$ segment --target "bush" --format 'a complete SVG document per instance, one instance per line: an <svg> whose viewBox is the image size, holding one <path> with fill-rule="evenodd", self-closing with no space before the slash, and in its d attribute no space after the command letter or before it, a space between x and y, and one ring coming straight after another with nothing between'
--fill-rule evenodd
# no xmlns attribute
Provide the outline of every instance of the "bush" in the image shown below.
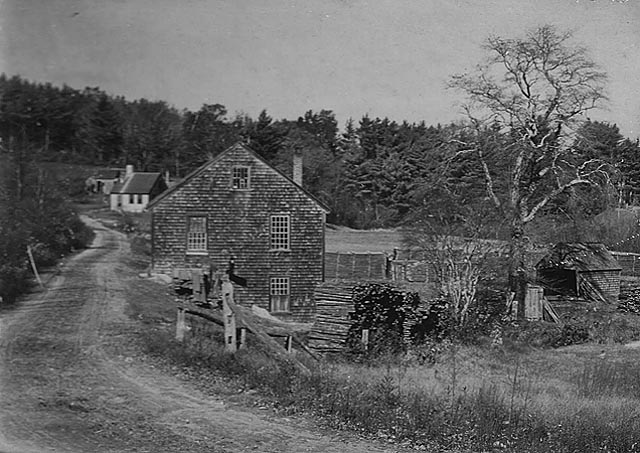
<svg viewBox="0 0 640 453"><path fill-rule="evenodd" d="M6 263L4 264L0 264L0 300L4 303L10 304L15 302L17 296L27 291L31 286L31 274L25 262L22 265Z"/></svg>
<svg viewBox="0 0 640 453"><path fill-rule="evenodd" d="M43 177L41 173L36 174L27 171L21 184L21 190L17 191L11 183L18 184L10 178L0 179L6 185L0 188L6 195L0 202L0 297L12 303L19 294L27 291L31 270L28 263L27 248L31 248L35 262L39 266L53 265L61 256L75 249L86 247L93 239L93 232L80 220L57 190L55 183ZM9 163L8 168L13 164Z"/></svg>
<svg viewBox="0 0 640 453"><path fill-rule="evenodd" d="M506 305L504 301L504 291L490 280L480 280L474 301L469 308L468 314L463 324L458 325L451 315L448 302L445 298L438 298L430 302L428 313L421 321L417 331L424 336L420 339L424 341L428 337L441 340L446 338L467 343L475 343L479 338L491 335L496 326L503 322L506 312Z"/></svg>
<svg viewBox="0 0 640 453"><path fill-rule="evenodd" d="M576 344L582 344L590 340L589 329L587 326L580 324L566 324L561 327L555 324L539 321L533 322L521 321L505 326L503 333L504 337L514 341L521 342L535 347L548 348L554 348Z"/></svg>
<svg viewBox="0 0 640 453"><path fill-rule="evenodd" d="M400 352L419 335L417 331L420 325L421 314L419 309L420 299L417 293L400 290L388 284L371 283L358 286L354 290L353 296L355 308L352 318L354 322L350 329L347 343L352 352L359 353L365 352L361 345L361 332L367 328L370 332L368 354L375 355Z"/></svg>

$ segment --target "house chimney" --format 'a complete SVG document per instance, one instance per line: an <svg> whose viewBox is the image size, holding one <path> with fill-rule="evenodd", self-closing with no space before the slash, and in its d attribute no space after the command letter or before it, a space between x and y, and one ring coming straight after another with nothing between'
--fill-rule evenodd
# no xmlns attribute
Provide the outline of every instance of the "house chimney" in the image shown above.
<svg viewBox="0 0 640 453"><path fill-rule="evenodd" d="M125 173L125 179L128 179L133 173L133 165L129 164L124 168L126 168Z"/></svg>
<svg viewBox="0 0 640 453"><path fill-rule="evenodd" d="M303 162L302 153L295 151L293 157L293 181L302 188L303 182Z"/></svg>

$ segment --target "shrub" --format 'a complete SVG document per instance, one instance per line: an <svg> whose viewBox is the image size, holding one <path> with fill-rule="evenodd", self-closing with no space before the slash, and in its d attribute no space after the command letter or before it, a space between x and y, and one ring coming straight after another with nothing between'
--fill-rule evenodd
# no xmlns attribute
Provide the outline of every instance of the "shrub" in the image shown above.
<svg viewBox="0 0 640 453"><path fill-rule="evenodd" d="M14 301L19 294L27 290L31 270L27 260L27 247L30 247L37 265L42 266L52 265L64 254L78 248L86 247L92 239L93 233L77 216L49 179L43 177L41 173L34 175L33 171L26 171L18 192L12 184L19 185L12 178L0 179L5 185L0 190L5 196L0 200L0 296L6 301ZM9 162L8 167L14 164Z"/></svg>
<svg viewBox="0 0 640 453"><path fill-rule="evenodd" d="M417 293L400 290L388 284L371 283L358 286L354 290L353 295L355 310L352 316L354 322L350 329L347 343L353 352L364 352L361 347L361 332L365 329L370 330L369 354L377 355L402 351L418 334L421 316L419 307L420 299Z"/></svg>
<svg viewBox="0 0 640 453"><path fill-rule="evenodd" d="M584 343L590 340L589 329L587 326L580 324L566 324L561 327L556 324L538 321L534 322L522 321L505 326L503 334L505 338L515 341L521 342L536 347L556 348L558 347Z"/></svg>
<svg viewBox="0 0 640 453"><path fill-rule="evenodd" d="M31 274L26 264L15 264L5 263L0 265L0 300L4 303L10 304L15 302L17 296L27 291L31 286Z"/></svg>
<svg viewBox="0 0 640 453"><path fill-rule="evenodd" d="M441 297L430 302L428 314L421 321L418 330L422 335L441 340L447 338L468 343L476 342L481 337L491 335L497 325L502 324L506 311L506 305L504 301L504 292L492 280L480 280L474 301L470 306L465 321L461 325L452 317L447 299Z"/></svg>

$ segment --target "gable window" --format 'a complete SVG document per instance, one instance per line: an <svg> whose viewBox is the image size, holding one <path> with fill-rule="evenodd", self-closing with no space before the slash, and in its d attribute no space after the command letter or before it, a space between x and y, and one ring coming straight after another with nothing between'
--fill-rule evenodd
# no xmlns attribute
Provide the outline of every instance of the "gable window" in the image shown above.
<svg viewBox="0 0 640 453"><path fill-rule="evenodd" d="M286 214L282 215L272 215L270 218L270 248L273 250L290 250L290 215Z"/></svg>
<svg viewBox="0 0 640 453"><path fill-rule="evenodd" d="M207 224L205 216L192 216L187 218L187 253L193 253L198 254L207 252Z"/></svg>
<svg viewBox="0 0 640 453"><path fill-rule="evenodd" d="M249 171L249 167L243 166L235 166L232 170L232 189L250 189Z"/></svg>
<svg viewBox="0 0 640 453"><path fill-rule="evenodd" d="M290 312L290 286L289 277L272 277L270 280L270 311L275 313L282 312Z"/></svg>

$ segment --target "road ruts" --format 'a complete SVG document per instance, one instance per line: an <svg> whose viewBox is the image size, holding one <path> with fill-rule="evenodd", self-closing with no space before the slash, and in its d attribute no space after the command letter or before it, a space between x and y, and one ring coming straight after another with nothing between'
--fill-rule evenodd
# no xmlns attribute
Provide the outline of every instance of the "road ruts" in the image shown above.
<svg viewBox="0 0 640 453"><path fill-rule="evenodd" d="M271 418L262 410L227 406L218 396L204 393L192 385L147 363L141 352L130 345L138 322L127 317L127 279L137 278L125 263L130 249L125 235L102 227L96 222L85 217L85 221L97 231L95 241L90 248L71 258L46 284L46 288L35 291L13 309L0 311L0 452L23 453L59 452L77 453L94 452L246 452L394 452L398 449L360 440L348 435L316 431L312 421L304 418Z"/></svg>

